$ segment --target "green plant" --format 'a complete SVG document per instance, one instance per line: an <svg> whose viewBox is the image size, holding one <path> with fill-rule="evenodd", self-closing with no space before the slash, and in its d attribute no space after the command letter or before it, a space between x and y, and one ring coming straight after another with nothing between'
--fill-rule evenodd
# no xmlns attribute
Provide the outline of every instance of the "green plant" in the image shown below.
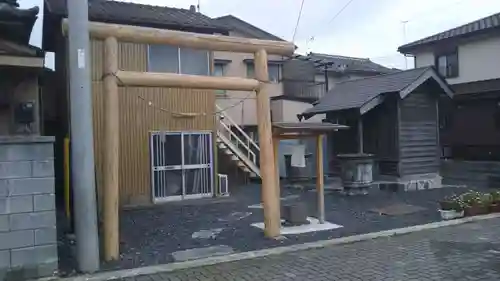
<svg viewBox="0 0 500 281"><path fill-rule="evenodd" d="M496 204L500 203L500 191L494 191L490 192L490 193L492 201L492 203L498 203Z"/></svg>
<svg viewBox="0 0 500 281"><path fill-rule="evenodd" d="M470 191L465 193L460 196L464 204L464 207L486 207L491 205L492 201L492 197L491 195L487 193L483 193L475 191Z"/></svg>
<svg viewBox="0 0 500 281"><path fill-rule="evenodd" d="M453 196L448 196L443 199L443 200L439 202L441 211L442 210L454 210L459 212L463 210L465 205L461 197L456 195L451 195Z"/></svg>

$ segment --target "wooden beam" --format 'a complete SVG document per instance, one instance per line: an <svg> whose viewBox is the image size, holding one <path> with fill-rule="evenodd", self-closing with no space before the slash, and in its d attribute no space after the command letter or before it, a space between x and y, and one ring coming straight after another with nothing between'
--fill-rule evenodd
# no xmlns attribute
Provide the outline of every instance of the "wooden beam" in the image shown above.
<svg viewBox="0 0 500 281"><path fill-rule="evenodd" d="M118 82L123 86L154 87L168 87L179 88L202 89L227 90L246 91L253 91L259 88L260 84L258 80L235 77L218 77L208 76L190 75L170 73L136 72L130 71L117 71Z"/></svg>
<svg viewBox="0 0 500 281"><path fill-rule="evenodd" d="M104 124L103 175L104 197L104 236L104 257L106 261L118 259L119 255L119 203L118 205L119 196L119 101L117 80L114 75L106 75L104 79L104 111L105 113ZM118 68L118 43L116 38L110 37L104 41L104 74L116 73Z"/></svg>
<svg viewBox="0 0 500 281"><path fill-rule="evenodd" d="M281 41L263 40L247 38L185 32L145 27L94 22L89 22L89 28L90 36L94 38L103 39L110 37L116 37L119 41L149 44L162 44L215 51L241 52L244 53L254 53L260 50L265 50L267 53L286 56L291 56L295 50L293 42ZM63 18L62 27L62 31L65 36L68 30L68 20Z"/></svg>
<svg viewBox="0 0 500 281"><path fill-rule="evenodd" d="M324 182L323 159L323 135L318 135L316 139L317 140L316 147L316 185L317 191L318 219L320 223L324 223L325 221L324 193Z"/></svg>
<svg viewBox="0 0 500 281"><path fill-rule="evenodd" d="M262 183L262 196L264 211L265 235L268 237L279 237L281 224L280 219L280 202L277 189L275 176L276 172L273 148L273 143L270 110L270 95L271 91L269 83L264 83L261 88L257 91L256 102L256 109L258 127L260 150L260 168ZM263 49L255 53L255 76L257 80L264 82L268 82L267 52Z"/></svg>
<svg viewBox="0 0 500 281"><path fill-rule="evenodd" d="M318 134L275 134L275 136L274 137L279 139L282 140L299 139L309 138L313 138L317 137Z"/></svg>

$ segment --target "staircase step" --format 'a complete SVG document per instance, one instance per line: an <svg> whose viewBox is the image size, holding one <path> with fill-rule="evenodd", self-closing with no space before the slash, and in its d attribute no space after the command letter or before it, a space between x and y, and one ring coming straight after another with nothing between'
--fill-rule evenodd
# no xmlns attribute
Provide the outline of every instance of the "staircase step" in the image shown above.
<svg viewBox="0 0 500 281"><path fill-rule="evenodd" d="M254 178L259 178L259 170L258 166L250 160L246 154L242 152L238 146L238 143L233 143L231 139L229 139L225 136L219 134L216 141L218 147L224 154L229 155L231 159L240 169Z"/></svg>

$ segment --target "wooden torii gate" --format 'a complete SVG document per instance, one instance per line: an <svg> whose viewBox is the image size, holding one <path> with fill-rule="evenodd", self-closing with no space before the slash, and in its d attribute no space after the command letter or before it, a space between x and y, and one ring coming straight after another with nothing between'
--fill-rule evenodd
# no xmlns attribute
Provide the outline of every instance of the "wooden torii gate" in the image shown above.
<svg viewBox="0 0 500 281"><path fill-rule="evenodd" d="M119 139L119 109L118 86L161 87L225 90L256 91L258 132L260 141L260 166L262 182L262 197L264 209L265 235L269 237L277 237L280 233L280 216L279 193L276 178L270 112L270 92L267 63L269 54L291 56L296 48L292 42L264 40L192 33L134 26L89 22L89 33L92 38L104 40L104 99L105 119L103 164L104 168L103 191L103 220L104 256L107 261L119 258ZM219 51L253 53L255 60L255 79L232 77L220 77L189 75L169 73L159 73L124 71L118 69L118 41L148 44L162 44L201 49L211 51ZM68 20L64 19L62 25L63 34L67 36L68 26Z"/></svg>

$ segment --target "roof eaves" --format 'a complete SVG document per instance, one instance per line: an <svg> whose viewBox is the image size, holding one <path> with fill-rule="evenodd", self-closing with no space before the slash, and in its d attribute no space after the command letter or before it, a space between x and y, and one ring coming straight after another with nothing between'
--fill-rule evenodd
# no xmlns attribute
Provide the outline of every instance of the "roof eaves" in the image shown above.
<svg viewBox="0 0 500 281"><path fill-rule="evenodd" d="M205 24L200 24L196 23L192 24L188 24L179 22L167 22L157 19L148 19L133 17L133 15L129 15L125 18L115 14L103 13L99 12L95 13L91 10L91 5L95 5L102 4L102 2L111 2L118 5L130 5L136 9L140 9L144 7L154 7L171 11L173 10L181 12L189 12L189 10L169 7L124 2L112 0L96 0L92 1L89 1L89 20L101 22L149 27L167 29L174 29L183 28L189 29L189 28L205 30L215 33L221 33L228 36L228 29L215 23ZM65 7L51 7L51 0L45 0L44 4L47 8L48 16L54 16L60 18L68 17L66 0L58 0L63 2ZM210 17L200 14L208 20L213 21Z"/></svg>
<svg viewBox="0 0 500 281"><path fill-rule="evenodd" d="M283 39L260 28L245 21L233 15L226 15L216 18L215 19L215 20L220 21L235 21L239 24L243 25L250 29L251 29L255 32L259 32L265 35L266 38L259 38L262 39L280 41L287 41ZM236 26L231 26L238 31L245 32L245 30L238 29L238 27ZM257 37L261 37L263 36L259 36Z"/></svg>
<svg viewBox="0 0 500 281"><path fill-rule="evenodd" d="M424 47L447 41L459 39L459 38L470 37L493 30L497 30L500 29L500 12L492 15L473 21L457 27L452 28L442 32L434 34L412 42L403 45L398 48L398 52L405 54L409 54L412 52ZM473 26L478 26L480 27L474 30Z"/></svg>

